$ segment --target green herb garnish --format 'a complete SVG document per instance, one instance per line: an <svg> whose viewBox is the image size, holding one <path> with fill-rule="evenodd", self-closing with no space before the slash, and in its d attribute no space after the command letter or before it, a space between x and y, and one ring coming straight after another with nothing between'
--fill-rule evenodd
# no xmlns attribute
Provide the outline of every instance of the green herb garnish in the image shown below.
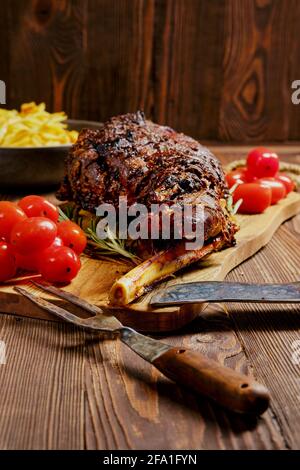
<svg viewBox="0 0 300 470"><path fill-rule="evenodd" d="M236 184L232 186L229 190L229 195L226 202L226 207L228 211L231 215L235 215L243 201L243 199L239 199L233 206L233 196L232 196L235 190L241 183L237 182Z"/></svg>
<svg viewBox="0 0 300 470"><path fill-rule="evenodd" d="M126 240L122 240L116 237L112 231L107 227L106 231L107 235L107 239L101 239L98 237L96 229L98 220L94 218L92 218L87 227L83 227L83 217L77 214L74 207L66 205L63 211L59 206L59 217L60 221L70 220L80 225L86 234L88 243L87 244L89 250L100 256L109 257L118 255L136 264L140 264L141 259L126 248Z"/></svg>

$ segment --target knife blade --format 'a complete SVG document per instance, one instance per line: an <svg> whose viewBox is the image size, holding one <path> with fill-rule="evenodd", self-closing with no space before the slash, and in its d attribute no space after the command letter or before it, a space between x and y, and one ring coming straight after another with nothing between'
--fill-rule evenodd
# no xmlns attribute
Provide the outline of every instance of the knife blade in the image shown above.
<svg viewBox="0 0 300 470"><path fill-rule="evenodd" d="M289 283L285 284L260 284L232 282L210 281L203 282L194 282L175 285L165 288L152 296L150 303L152 307L199 303L220 302L238 302L261 303L300 303L300 282Z"/></svg>

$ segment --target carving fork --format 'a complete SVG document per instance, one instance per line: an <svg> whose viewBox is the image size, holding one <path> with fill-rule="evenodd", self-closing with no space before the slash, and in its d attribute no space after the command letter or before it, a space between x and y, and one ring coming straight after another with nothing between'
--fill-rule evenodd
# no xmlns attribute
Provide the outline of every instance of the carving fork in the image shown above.
<svg viewBox="0 0 300 470"><path fill-rule="evenodd" d="M15 290L43 309L73 324L90 331L107 332L113 333L125 344L142 358L150 363L170 379L214 400L222 406L235 412L261 414L267 409L269 402L269 393L266 388L249 377L222 365L198 352L191 351L184 348L176 348L143 335L128 327L122 325L116 317L107 314L101 309L74 295L51 286L47 286L34 282L37 287L69 302L92 314L89 318L83 319L66 310L43 299L20 287L15 287Z"/></svg>

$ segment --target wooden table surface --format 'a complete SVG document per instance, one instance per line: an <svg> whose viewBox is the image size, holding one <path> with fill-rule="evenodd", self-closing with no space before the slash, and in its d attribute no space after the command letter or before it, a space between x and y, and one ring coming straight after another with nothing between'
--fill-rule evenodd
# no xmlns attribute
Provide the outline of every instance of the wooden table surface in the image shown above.
<svg viewBox="0 0 300 470"><path fill-rule="evenodd" d="M0 315L0 340L5 342L7 363L0 366L1 397L0 404L0 449L248 449L300 449L300 356L295 349L300 343L300 308L295 306L237 305L227 305L227 311L218 305L213 306L182 331L161 337L168 343L198 350L231 367L253 374L270 389L272 397L271 408L260 418L239 416L228 413L209 401L173 384L120 343L115 341L94 342L87 333L71 325ZM251 282L286 282L299 280L300 252L300 215L282 225L268 246L230 273L227 280ZM246 147L211 146L216 153L224 162L245 155ZM300 163L300 146L280 146L279 152L287 161Z"/></svg>

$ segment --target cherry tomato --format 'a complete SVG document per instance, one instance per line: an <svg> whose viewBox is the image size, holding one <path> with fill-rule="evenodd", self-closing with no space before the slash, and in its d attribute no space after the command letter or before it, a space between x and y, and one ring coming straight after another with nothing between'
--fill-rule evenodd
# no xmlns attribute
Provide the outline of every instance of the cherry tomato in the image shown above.
<svg viewBox="0 0 300 470"><path fill-rule="evenodd" d="M234 204L240 199L244 200L238 210L239 213L248 214L255 214L264 212L265 209L270 206L271 202L271 190L270 188L257 183L245 183L238 186L234 192L233 197Z"/></svg>
<svg viewBox="0 0 300 470"><path fill-rule="evenodd" d="M259 147L249 152L247 159L247 166L253 175L259 178L266 177L274 177L279 169L279 159L277 154L269 151L263 147Z"/></svg>
<svg viewBox="0 0 300 470"><path fill-rule="evenodd" d="M81 266L80 259L74 251L68 247L62 246L64 247L59 247L48 249L46 254L40 264L40 272L45 280L50 282L65 283L70 282L77 274Z"/></svg>
<svg viewBox="0 0 300 470"><path fill-rule="evenodd" d="M62 239L58 236L56 236L54 240L54 241L51 246L46 249L47 250L53 248L61 247L64 246Z"/></svg>
<svg viewBox="0 0 300 470"><path fill-rule="evenodd" d="M18 204L23 210L28 217L44 217L48 218L56 223L58 222L59 213L57 207L43 197L36 195L29 195L20 200Z"/></svg>
<svg viewBox="0 0 300 470"><path fill-rule="evenodd" d="M291 192L295 189L295 182L287 175L283 173L278 173L275 178L283 183L285 187L286 191L287 194Z"/></svg>
<svg viewBox="0 0 300 470"><path fill-rule="evenodd" d="M250 151L247 157L247 166L252 173L253 174L257 173L256 172L256 167L257 161L261 158L263 154L268 152L268 150L264 147L257 147Z"/></svg>
<svg viewBox="0 0 300 470"><path fill-rule="evenodd" d="M16 257L17 267L24 270L29 271L38 272L41 261L42 261L47 253L47 249L48 250L52 248L63 246L63 244L62 240L58 237L56 237L54 241L50 247L44 250L27 255L23 255L16 253Z"/></svg>
<svg viewBox="0 0 300 470"><path fill-rule="evenodd" d="M255 173L258 178L267 177L274 177L277 173L279 169L279 158L277 154L275 153L269 152L263 154L262 158L257 161L256 167L256 171Z"/></svg>
<svg viewBox="0 0 300 470"><path fill-rule="evenodd" d="M15 224L27 218L26 214L24 212L17 204L7 201L0 201L0 239L4 240L9 242L10 238L11 232Z"/></svg>
<svg viewBox="0 0 300 470"><path fill-rule="evenodd" d="M253 175L249 169L245 167L241 167L226 174L225 176L227 183L228 187L230 188L233 186L238 182L239 183L254 182L257 178Z"/></svg>
<svg viewBox="0 0 300 470"><path fill-rule="evenodd" d="M62 221L58 226L58 234L61 238L65 246L67 246L72 249L78 254L81 254L85 248L87 243L87 239L85 234L81 228L75 223L71 221Z"/></svg>
<svg viewBox="0 0 300 470"><path fill-rule="evenodd" d="M269 177L270 178L265 177L258 180L261 185L265 186L270 188L272 193L271 202L272 205L276 204L279 200L283 199L286 195L286 190L284 184L280 181L276 180L275 178Z"/></svg>
<svg viewBox="0 0 300 470"><path fill-rule="evenodd" d="M31 255L21 255L15 251L15 255L17 268L23 270L33 272L37 272L38 270L36 259L36 255L35 253Z"/></svg>
<svg viewBox="0 0 300 470"><path fill-rule="evenodd" d="M17 223L14 227L11 233L11 242L14 247L16 252L22 255L28 255L45 249L53 243L57 233L57 227L55 223L49 219L41 217L31 217Z"/></svg>
<svg viewBox="0 0 300 470"><path fill-rule="evenodd" d="M246 172L246 168L244 167L237 169L230 172L225 175L228 187L230 188L236 184L238 181L238 183L242 183L246 181L246 175L245 177Z"/></svg>
<svg viewBox="0 0 300 470"><path fill-rule="evenodd" d="M13 249L8 243L4 242L0 242L0 282L3 282L13 278L16 273L16 262Z"/></svg>
<svg viewBox="0 0 300 470"><path fill-rule="evenodd" d="M245 172L245 182L250 183L257 181L258 177L253 174L249 168L247 168Z"/></svg>

